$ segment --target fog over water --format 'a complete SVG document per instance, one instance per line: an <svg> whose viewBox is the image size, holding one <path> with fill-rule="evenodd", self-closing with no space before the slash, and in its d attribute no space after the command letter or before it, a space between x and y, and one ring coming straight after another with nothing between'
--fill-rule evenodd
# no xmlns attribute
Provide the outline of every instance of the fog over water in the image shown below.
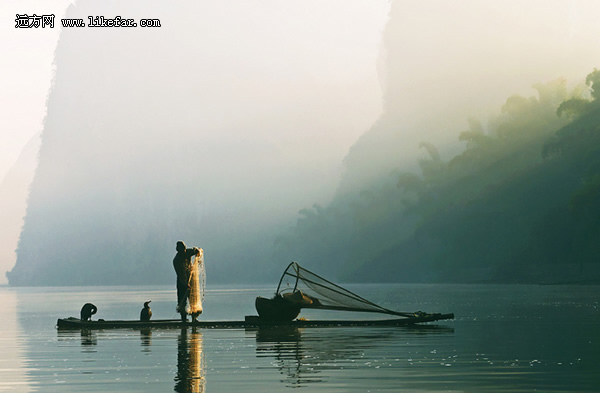
<svg viewBox="0 0 600 393"><path fill-rule="evenodd" d="M600 29L593 18L599 6L593 1L467 2L333 1L235 1L218 3L96 2L82 0L68 7L66 17L87 19L89 15L160 18L161 28L62 28L54 58L55 73L48 97L37 168L25 212L22 196L28 186L9 182L6 176L0 185L1 213L12 218L1 243L0 266L10 271L14 263L15 237L20 233L16 264L11 277L11 284L168 283L174 278L170 263L177 239L205 248L208 274L218 281L271 280L296 255L273 254L275 238L294 224L300 209L355 193L395 170L416 168L422 141L434 142L444 158L463 148L456 135L468 127L468 118L479 118L485 128L512 94L535 95L532 85L565 77L570 88L582 83L587 73L599 66ZM34 168L30 158L27 163L14 162L15 167ZM11 40L19 40L12 25ZM26 213L22 233L19 220Z"/></svg>

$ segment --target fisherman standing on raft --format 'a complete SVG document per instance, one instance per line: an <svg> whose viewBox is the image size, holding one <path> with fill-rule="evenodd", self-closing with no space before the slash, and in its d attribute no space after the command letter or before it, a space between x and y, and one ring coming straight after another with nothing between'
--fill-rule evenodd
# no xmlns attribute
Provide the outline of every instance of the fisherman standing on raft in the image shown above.
<svg viewBox="0 0 600 393"><path fill-rule="evenodd" d="M192 289L191 284L192 286L192 270L197 268L194 263L196 256L201 256L203 251L199 247L187 248L183 241L178 241L176 245L176 250L177 252L173 260L173 264L177 277L177 311L181 316L182 321L187 322L186 304ZM198 316L203 310L195 310L191 309L192 321L196 321ZM192 306L192 302L190 298L190 306Z"/></svg>

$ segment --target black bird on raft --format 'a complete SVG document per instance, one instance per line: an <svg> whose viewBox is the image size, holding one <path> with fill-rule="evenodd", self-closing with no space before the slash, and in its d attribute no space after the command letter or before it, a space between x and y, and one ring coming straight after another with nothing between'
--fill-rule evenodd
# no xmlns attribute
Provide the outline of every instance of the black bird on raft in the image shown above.
<svg viewBox="0 0 600 393"><path fill-rule="evenodd" d="M96 313L98 309L97 308L94 304L90 303L85 303L80 312L80 318L82 321L86 321L91 320L91 316Z"/></svg>
<svg viewBox="0 0 600 393"><path fill-rule="evenodd" d="M144 308L141 310L140 315L140 321L150 321L152 314L152 312L149 306L149 303L152 301L148 301L144 303Z"/></svg>

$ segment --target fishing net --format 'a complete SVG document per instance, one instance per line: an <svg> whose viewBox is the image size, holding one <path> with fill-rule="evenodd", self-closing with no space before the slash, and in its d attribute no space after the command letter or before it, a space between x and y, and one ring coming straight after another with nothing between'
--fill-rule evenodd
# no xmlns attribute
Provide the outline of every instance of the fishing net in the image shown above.
<svg viewBox="0 0 600 393"><path fill-rule="evenodd" d="M204 299L204 294L206 278L205 272L203 251L201 248L199 253L196 257L191 269L189 301L189 314L199 314L203 312L202 303Z"/></svg>
<svg viewBox="0 0 600 393"><path fill-rule="evenodd" d="M281 279L278 287L276 293L304 308L311 308L337 310L373 312L404 316L409 316L411 313L401 313L387 309L361 297L354 293L331 282L318 275L303 268L296 262L292 262L285 271ZM281 286L285 283L285 287Z"/></svg>

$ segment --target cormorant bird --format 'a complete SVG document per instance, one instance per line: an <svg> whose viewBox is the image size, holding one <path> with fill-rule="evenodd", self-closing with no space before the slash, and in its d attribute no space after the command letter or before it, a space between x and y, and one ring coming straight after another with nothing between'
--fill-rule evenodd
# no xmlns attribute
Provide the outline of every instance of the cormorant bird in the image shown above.
<svg viewBox="0 0 600 393"><path fill-rule="evenodd" d="M152 312L149 306L149 303L152 301L148 301L144 303L144 308L141 310L140 315L140 321L150 321L152 314Z"/></svg>
<svg viewBox="0 0 600 393"><path fill-rule="evenodd" d="M98 309L95 305L90 303L85 303L80 312L80 318L82 321L86 321L91 320L91 316L96 313Z"/></svg>

